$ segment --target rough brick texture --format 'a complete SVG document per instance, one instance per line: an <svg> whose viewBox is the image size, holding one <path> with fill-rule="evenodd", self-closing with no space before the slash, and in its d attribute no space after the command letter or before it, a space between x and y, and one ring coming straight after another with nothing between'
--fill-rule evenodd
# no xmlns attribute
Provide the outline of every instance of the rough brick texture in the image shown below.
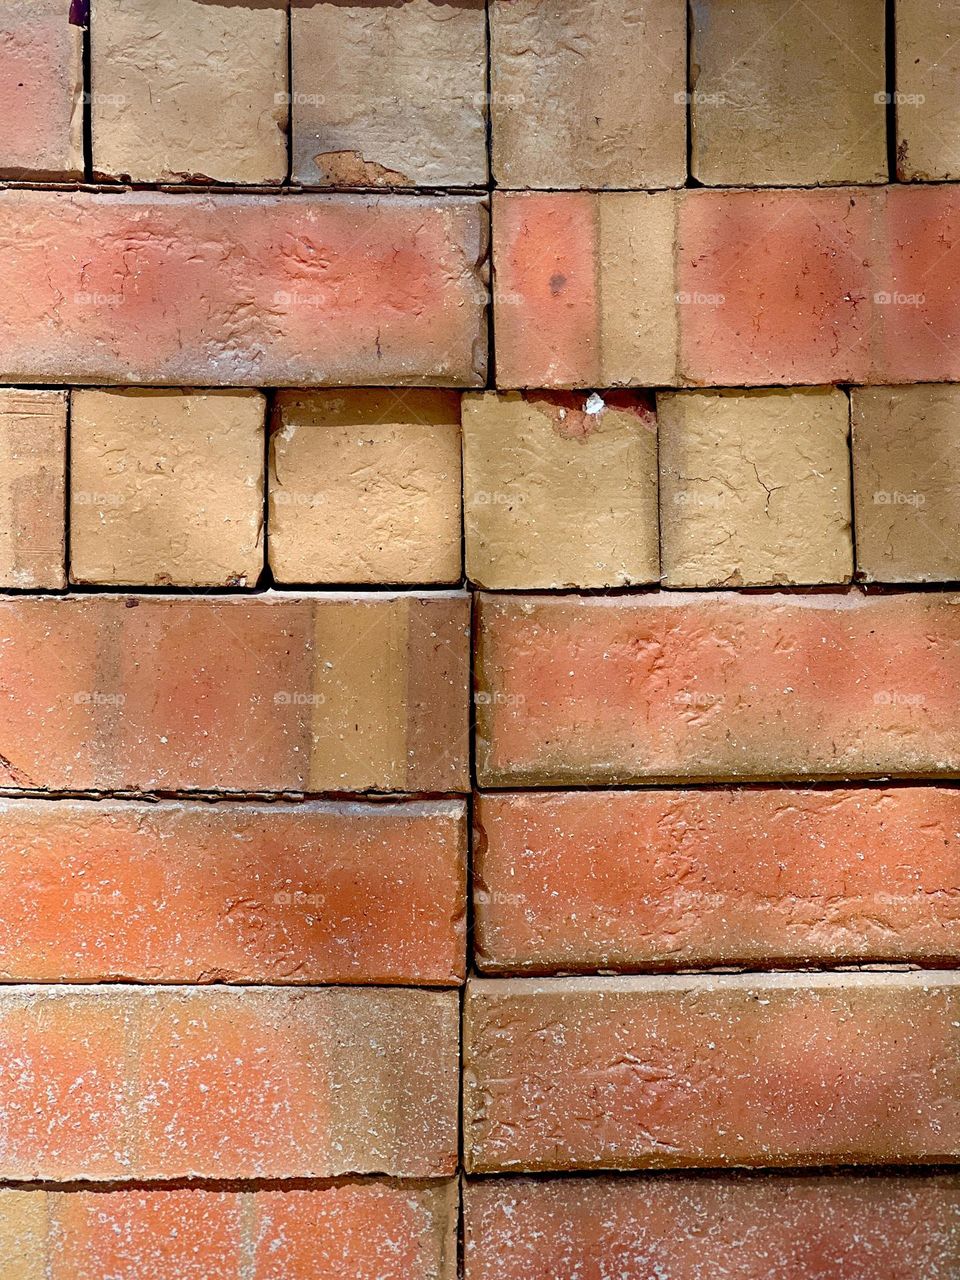
<svg viewBox="0 0 960 1280"><path fill-rule="evenodd" d="M0 653L0 686L5 704L0 744L0 785L15 789L102 791L178 790L227 791L454 791L467 789L468 601L464 595L375 595L238 599L113 598L103 595L48 599L16 598L0 602L5 643Z"/></svg>
<svg viewBox="0 0 960 1280"><path fill-rule="evenodd" d="M83 107L82 32L68 21L72 0L2 0L0 7L0 176L30 180L82 178L83 174Z"/></svg>
<svg viewBox="0 0 960 1280"><path fill-rule="evenodd" d="M957 99L956 83L960 68L960 51L957 40L960 5L956 0L938 0L934 5L925 0L896 0L896 136L897 178L903 181L952 181L960 178L960 104Z"/></svg>
<svg viewBox="0 0 960 1280"><path fill-rule="evenodd" d="M65 586L65 505L67 438L67 407L65 394L51 391L12 389L0 391L0 580L0 587L7 589L56 589Z"/></svg>

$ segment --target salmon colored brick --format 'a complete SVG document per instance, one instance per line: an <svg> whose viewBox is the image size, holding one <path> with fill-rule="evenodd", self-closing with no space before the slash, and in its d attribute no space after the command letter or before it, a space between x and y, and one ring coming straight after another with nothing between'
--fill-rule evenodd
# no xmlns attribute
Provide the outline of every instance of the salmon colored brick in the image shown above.
<svg viewBox="0 0 960 1280"><path fill-rule="evenodd" d="M0 601L4 645L0 649L0 787L44 791L455 791L468 789L469 601L463 594L264 596L252 599L83 596L47 599L20 597Z"/></svg>
<svg viewBox="0 0 960 1280"><path fill-rule="evenodd" d="M80 27L70 22L73 0L2 0L0 7L0 177L36 180L82 178L84 170L83 143L83 39Z"/></svg>
<svg viewBox="0 0 960 1280"><path fill-rule="evenodd" d="M320 385L348 383L476 385L484 380L486 207L477 198L170 194L153 191L100 193L10 190L0 193L0 238L7 247L0 311L0 378L11 381L207 386Z"/></svg>
<svg viewBox="0 0 960 1280"><path fill-rule="evenodd" d="M111 987L8 987L0 992L0 1049L7 1068L0 1078L0 1104L5 1120L0 1149L0 1177L9 1180L120 1180L334 1177L350 1173L426 1178L451 1175L456 1170L458 993L366 988L331 988L300 991L279 988Z"/></svg>
<svg viewBox="0 0 960 1280"><path fill-rule="evenodd" d="M474 980L468 984L464 1036L464 1141L467 1172L763 1166L941 1163L960 1159L960 976L954 972L798 975Z"/></svg>
<svg viewBox="0 0 960 1280"><path fill-rule="evenodd" d="M931 1175L900 1173L893 1175L720 1175L712 1177L606 1177L543 1179L517 1178L471 1182L465 1188L465 1280L555 1280L557 1276L615 1277L619 1280L703 1280L726 1273L742 1280L951 1280L960 1268L960 1179L954 1174Z"/></svg>
<svg viewBox="0 0 960 1280"><path fill-rule="evenodd" d="M807 596L662 593L654 596L481 598L478 633L477 716L478 777L481 786L601 785L694 779L705 781L954 776L960 766L960 735L954 710L960 697L960 596L934 593L867 596L851 592Z"/></svg>
<svg viewBox="0 0 960 1280"><path fill-rule="evenodd" d="M66 506L67 404L65 393L44 390L12 389L0 391L0 587L7 589L60 589L66 584L65 517Z"/></svg>
<svg viewBox="0 0 960 1280"><path fill-rule="evenodd" d="M466 812L463 800L367 804L346 802L199 804L0 800L0 874L9 888L0 913L0 976L19 982L94 982L107 980L205 982L452 984L463 980L465 957Z"/></svg>
<svg viewBox="0 0 960 1280"><path fill-rule="evenodd" d="M951 788L878 786L860 788L795 790L782 788L482 794L476 802L473 877L476 964L486 973L549 973L687 968L737 964L761 968L795 964L898 962L956 965L960 957L960 792Z"/></svg>

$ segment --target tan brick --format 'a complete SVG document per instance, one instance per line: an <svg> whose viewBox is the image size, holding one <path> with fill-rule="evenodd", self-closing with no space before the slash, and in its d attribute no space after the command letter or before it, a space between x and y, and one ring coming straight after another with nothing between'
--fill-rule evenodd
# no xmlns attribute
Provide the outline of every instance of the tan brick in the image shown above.
<svg viewBox="0 0 960 1280"><path fill-rule="evenodd" d="M48 1202L46 1193L41 1191L26 1191L0 1188L0 1280L50 1280L47 1268Z"/></svg>
<svg viewBox="0 0 960 1280"><path fill-rule="evenodd" d="M960 975L950 971L918 973L474 980L467 987L464 1038L464 1135L466 1168L472 1172L747 1166L798 1166L954 1162L960 1157Z"/></svg>
<svg viewBox="0 0 960 1280"><path fill-rule="evenodd" d="M110 585L255 586L263 566L263 478L265 397L254 391L177 391L122 389L74 391L71 406L71 578L74 582Z"/></svg>
<svg viewBox="0 0 960 1280"><path fill-rule="evenodd" d="M338 0L334 3L295 0L292 7L293 167L295 180L308 185L355 187L460 186L483 185L487 179L486 130L486 24L484 0L458 0L453 4L437 4L435 0L406 0L401 4L371 4L366 0Z"/></svg>
<svg viewBox="0 0 960 1280"><path fill-rule="evenodd" d="M849 582L853 572L850 487L849 402L843 391L830 389L662 394L657 400L660 423L660 514L664 584L677 587L809 585Z"/></svg>
<svg viewBox="0 0 960 1280"><path fill-rule="evenodd" d="M960 3L956 0L896 0L896 77L897 177L902 181L953 181L960 177L960 104L956 91L957 78L960 73L960 47L956 41L960 25Z"/></svg>
<svg viewBox="0 0 960 1280"><path fill-rule="evenodd" d="M271 433L268 537L270 566L277 581L289 583L454 583L462 577L460 397L452 392L359 389L308 393L292 391L278 393Z"/></svg>
<svg viewBox="0 0 960 1280"><path fill-rule="evenodd" d="M464 400L464 479L467 573L470 581L491 589L588 588L654 582L659 578L656 418L651 397L617 392L589 396L567 393L469 395Z"/></svg>
<svg viewBox="0 0 960 1280"><path fill-rule="evenodd" d="M287 17L285 0L259 0L252 4L210 3L206 0L91 0L93 166L98 175L141 182L216 181L227 183L280 183L287 173Z"/></svg>
<svg viewBox="0 0 960 1280"><path fill-rule="evenodd" d="M66 583L65 540L67 423L66 396L56 391L0 390L0 588L61 589Z"/></svg>
<svg viewBox="0 0 960 1280"><path fill-rule="evenodd" d="M0 0L0 176L21 179L73 179L83 177L83 106L82 31L68 20L73 6L70 0Z"/></svg>

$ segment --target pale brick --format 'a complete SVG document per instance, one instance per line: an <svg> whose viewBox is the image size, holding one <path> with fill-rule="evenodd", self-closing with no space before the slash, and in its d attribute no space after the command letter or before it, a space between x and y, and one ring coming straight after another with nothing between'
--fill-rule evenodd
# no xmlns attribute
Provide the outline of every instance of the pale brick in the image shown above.
<svg viewBox="0 0 960 1280"><path fill-rule="evenodd" d="M960 178L960 102L956 90L960 67L960 2L954 0L896 0L896 78L897 178L903 181L954 181Z"/></svg>
<svg viewBox="0 0 960 1280"><path fill-rule="evenodd" d="M7 589L61 589L66 582L65 547L67 408L65 394L48 390L0 390L0 587Z"/></svg>

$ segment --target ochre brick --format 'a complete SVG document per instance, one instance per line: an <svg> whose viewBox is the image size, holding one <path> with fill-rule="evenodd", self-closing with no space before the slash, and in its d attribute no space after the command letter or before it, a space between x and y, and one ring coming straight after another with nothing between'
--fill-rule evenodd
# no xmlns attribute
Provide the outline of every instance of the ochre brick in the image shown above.
<svg viewBox="0 0 960 1280"><path fill-rule="evenodd" d="M0 177L34 180L82 178L83 174L83 106L82 33L78 25L70 24L71 0L2 0L0 7Z"/></svg>
<svg viewBox="0 0 960 1280"><path fill-rule="evenodd" d="M960 735L955 710L960 693L960 596L929 593L869 597L850 591L831 595L749 597L725 593L581 598L483 597L480 605L477 691L478 775L481 786L596 785L654 781L952 776L960 767Z"/></svg>
<svg viewBox="0 0 960 1280"><path fill-rule="evenodd" d="M487 180L486 127L486 21L484 0L462 0L440 6L433 0L406 0L400 5L371 4L364 0L317 4L310 0L295 0L291 10L293 97L293 179L307 185L359 187L454 186L483 185Z"/></svg>
<svg viewBox="0 0 960 1280"><path fill-rule="evenodd" d="M683 0L595 0L573 6L565 0L494 0L490 7L491 39L491 109L494 176L501 187L513 188L653 188L682 186L686 176L686 12Z"/></svg>
<svg viewBox="0 0 960 1280"><path fill-rule="evenodd" d="M65 537L67 430L67 409L65 393L37 390L12 389L0 391L0 587L7 589L60 589L66 584Z"/></svg>
<svg viewBox="0 0 960 1280"><path fill-rule="evenodd" d="M24 800L0 801L0 873L9 887L0 914L0 976L18 982L94 982L121 978L130 981L451 984L463 979L465 956L466 814L462 800L365 804L345 802L187 804Z"/></svg>
<svg viewBox="0 0 960 1280"><path fill-rule="evenodd" d="M0 752L0 786L19 789L101 791L179 790L224 791L455 791L468 789L467 756L469 609L465 594L378 594L311 597L268 595L253 599L74 596L62 599L10 598L0 602L5 643L0 649L0 688L3 706Z"/></svg>
<svg viewBox="0 0 960 1280"><path fill-rule="evenodd" d="M278 392L271 430L268 538L270 566L277 581L287 583L418 584L458 582L462 575L460 397L449 391L352 389L309 392Z"/></svg>
<svg viewBox="0 0 960 1280"><path fill-rule="evenodd" d="M468 395L463 402L464 482L467 576L473 582L491 589L592 588L654 582L659 578L656 416L652 397L628 392L587 395L561 392Z"/></svg>
<svg viewBox="0 0 960 1280"><path fill-rule="evenodd" d="M258 0L256 4L228 5L200 0L91 0L91 45L93 166L98 176L148 183L182 181L268 184L281 182L287 174L287 17L285 0Z"/></svg>
<svg viewBox="0 0 960 1280"><path fill-rule="evenodd" d="M0 310L0 378L11 381L232 386L362 384L480 384L485 366L485 271L486 211L480 199L401 196L270 196L173 194L150 191L112 193L0 191L0 238L7 247Z"/></svg>
<svg viewBox="0 0 960 1280"><path fill-rule="evenodd" d="M48 1208L46 1192L0 1189L0 1280L50 1280L47 1265Z"/></svg>
<svg viewBox="0 0 960 1280"><path fill-rule="evenodd" d="M743 1175L536 1179L517 1178L469 1182L464 1189L466 1280L552 1280L556 1277L615 1277L619 1280L703 1280L726 1273L742 1280L951 1280L960 1269L960 1179L955 1175L898 1174L892 1175Z"/></svg>
<svg viewBox="0 0 960 1280"><path fill-rule="evenodd" d="M475 980L467 986L464 1038L464 1135L466 1168L473 1172L746 1166L938 1163L960 1159L960 976L954 972Z"/></svg>
<svg viewBox="0 0 960 1280"><path fill-rule="evenodd" d="M938 0L934 5L927 0L896 0L896 79L897 177L902 181L954 181L960 178L960 106L956 91L957 78L960 73L960 48L957 43L957 34L960 29L960 4L955 0Z"/></svg>
<svg viewBox="0 0 960 1280"><path fill-rule="evenodd" d="M400 1177L444 1177L456 1171L458 993L366 988L252 988L112 987L8 987L0 992L0 1048L8 1068L0 1078L0 1102L6 1122L0 1152L0 1178L22 1180L333 1177L349 1173L380 1173Z"/></svg>
<svg viewBox="0 0 960 1280"><path fill-rule="evenodd" d="M485 972L543 973L685 968L735 964L762 967L807 963L915 962L952 965L960 961L960 901L957 897L960 793L952 788L879 786L837 790L777 788L481 794L476 803L473 877L476 963Z"/></svg>

